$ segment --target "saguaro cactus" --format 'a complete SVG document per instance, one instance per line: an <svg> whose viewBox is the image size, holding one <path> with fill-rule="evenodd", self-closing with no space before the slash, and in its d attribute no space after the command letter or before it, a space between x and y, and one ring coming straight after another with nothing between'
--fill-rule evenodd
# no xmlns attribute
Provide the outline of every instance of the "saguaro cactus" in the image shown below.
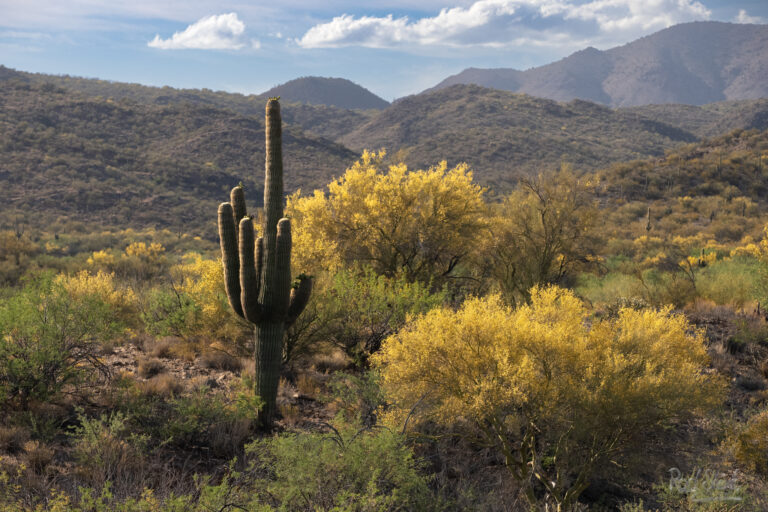
<svg viewBox="0 0 768 512"><path fill-rule="evenodd" d="M266 149L263 236L254 241L253 219L247 215L243 188L241 184L232 190L230 201L220 204L218 211L218 221L226 290L229 302L235 312L254 325L256 374L255 391L265 403L259 418L263 425L268 425L275 416L277 390L279 379L285 329L296 320L308 302L312 286L311 278L301 275L296 285L292 287L290 263L291 245L290 219L283 218L283 174L280 105L273 97L266 104Z"/></svg>

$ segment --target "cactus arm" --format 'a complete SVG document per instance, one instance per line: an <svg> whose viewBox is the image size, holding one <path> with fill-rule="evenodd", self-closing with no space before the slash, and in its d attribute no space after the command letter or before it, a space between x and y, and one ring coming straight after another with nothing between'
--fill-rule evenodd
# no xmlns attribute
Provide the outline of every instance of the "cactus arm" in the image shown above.
<svg viewBox="0 0 768 512"><path fill-rule="evenodd" d="M233 209L234 219L235 226L239 226L240 220L247 215L245 199L243 185L238 185L232 189L230 196L230 203Z"/></svg>
<svg viewBox="0 0 768 512"><path fill-rule="evenodd" d="M241 306L239 273L239 261L237 247L237 237L232 208L229 203L223 203L219 205L218 214L218 221L224 278L225 288L228 300L232 308L239 316L245 317Z"/></svg>
<svg viewBox="0 0 768 512"><path fill-rule="evenodd" d="M278 222L277 229L275 271L275 294L274 315L283 322L289 306L291 285L291 270L290 266L291 248L292 241L291 236L291 227L289 219L283 218Z"/></svg>
<svg viewBox="0 0 768 512"><path fill-rule="evenodd" d="M303 274L298 277L298 284L291 289L289 306L286 319L286 326L292 325L303 311L308 303L310 298L313 284L312 278Z"/></svg>
<svg viewBox="0 0 768 512"><path fill-rule="evenodd" d="M259 289L259 283L254 256L255 249L254 244L254 233L252 219L249 217L244 217L240 222L239 247L240 269L240 281L241 295L240 299L244 315L247 320L252 323L258 323L260 316L260 309L258 301Z"/></svg>
<svg viewBox="0 0 768 512"><path fill-rule="evenodd" d="M258 286L260 286L262 272L263 270L264 253L263 249L264 245L264 241L263 237L259 237L256 241L255 253L256 263L256 284L257 286L255 295L258 299L259 295L259 291Z"/></svg>

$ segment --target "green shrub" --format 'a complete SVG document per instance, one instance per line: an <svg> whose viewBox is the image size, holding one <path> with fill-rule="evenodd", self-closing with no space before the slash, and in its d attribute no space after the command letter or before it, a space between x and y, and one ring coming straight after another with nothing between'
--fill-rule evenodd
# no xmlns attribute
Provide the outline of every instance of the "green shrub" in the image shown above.
<svg viewBox="0 0 768 512"><path fill-rule="evenodd" d="M111 307L95 294L83 294L73 297L48 275L29 282L20 292L0 304L0 404L8 403L25 408L30 401L47 401L54 397L65 385L83 382L103 367L98 358L98 343L112 337L120 331L119 325L114 322Z"/></svg>
<svg viewBox="0 0 768 512"><path fill-rule="evenodd" d="M141 490L146 447L148 436L132 432L126 416L118 412L91 419L80 413L78 417L80 425L74 428L70 434L78 474L91 486L100 488L108 481L122 488L136 486Z"/></svg>
<svg viewBox="0 0 768 512"><path fill-rule="evenodd" d="M755 298L759 281L760 264L755 259L742 257L728 260L721 260L703 270L697 278L697 288L701 297L711 300L717 304L728 304L738 308L743 307Z"/></svg>
<svg viewBox="0 0 768 512"><path fill-rule="evenodd" d="M410 449L404 445L402 436L385 429L361 430L351 424L343 424L329 434L308 434L286 435L255 442L248 447L248 453L256 459L255 466L264 477L254 490L262 501L285 511L313 511L317 510L364 511L427 510L433 505L425 478L419 474L419 468Z"/></svg>
<svg viewBox="0 0 768 512"><path fill-rule="evenodd" d="M196 325L195 319L199 314L199 307L190 296L185 293L170 289L154 288L149 291L145 306L140 314L141 319L147 332L156 336L183 336L190 333L190 329Z"/></svg>
<svg viewBox="0 0 768 512"><path fill-rule="evenodd" d="M365 365L369 356L378 350L383 340L402 326L409 315L422 313L445 303L445 292L430 293L429 287L418 282L408 282L405 277L391 278L376 274L372 269L368 268L359 271L341 271L325 282L320 279L311 302L304 314L289 331L286 342L286 360L311 352L319 341L327 341L340 348L351 358L359 364Z"/></svg>

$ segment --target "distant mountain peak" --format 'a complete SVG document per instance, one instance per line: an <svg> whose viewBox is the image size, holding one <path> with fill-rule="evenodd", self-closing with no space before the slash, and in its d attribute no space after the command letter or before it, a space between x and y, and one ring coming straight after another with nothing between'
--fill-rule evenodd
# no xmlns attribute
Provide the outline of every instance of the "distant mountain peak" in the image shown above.
<svg viewBox="0 0 768 512"><path fill-rule="evenodd" d="M523 71L505 68L487 69L469 68L444 80L429 91L463 83L530 94L560 101L569 101L576 98L597 102L616 107L674 103L698 105L719 101L768 97L768 25L742 24L709 21L685 23L673 26L618 47L603 51L590 46L556 62Z"/></svg>
<svg viewBox="0 0 768 512"><path fill-rule="evenodd" d="M349 109L382 109L388 107L389 103L358 84L343 78L336 78L311 76L294 79L264 92L261 96L281 96L285 102L297 102L315 105L326 105Z"/></svg>

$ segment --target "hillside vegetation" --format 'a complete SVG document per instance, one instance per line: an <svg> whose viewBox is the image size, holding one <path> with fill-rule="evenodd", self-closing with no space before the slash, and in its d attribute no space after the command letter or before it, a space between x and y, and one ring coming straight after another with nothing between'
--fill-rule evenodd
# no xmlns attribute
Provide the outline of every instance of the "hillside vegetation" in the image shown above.
<svg viewBox="0 0 768 512"><path fill-rule="evenodd" d="M23 82L5 82L0 101L0 151L3 155L0 171L3 183L0 199L5 217L19 211L35 225L65 219L86 221L102 225L179 227L215 240L214 226L209 217L224 194L241 180L253 191L252 200L259 204L262 187L254 173L245 171L259 168L264 160L263 121L224 109L190 104L157 105L84 96L52 85L30 85ZM321 186L357 157L350 150L326 140L309 136L288 127L285 139L286 165L291 171L286 183L287 190Z"/></svg>

